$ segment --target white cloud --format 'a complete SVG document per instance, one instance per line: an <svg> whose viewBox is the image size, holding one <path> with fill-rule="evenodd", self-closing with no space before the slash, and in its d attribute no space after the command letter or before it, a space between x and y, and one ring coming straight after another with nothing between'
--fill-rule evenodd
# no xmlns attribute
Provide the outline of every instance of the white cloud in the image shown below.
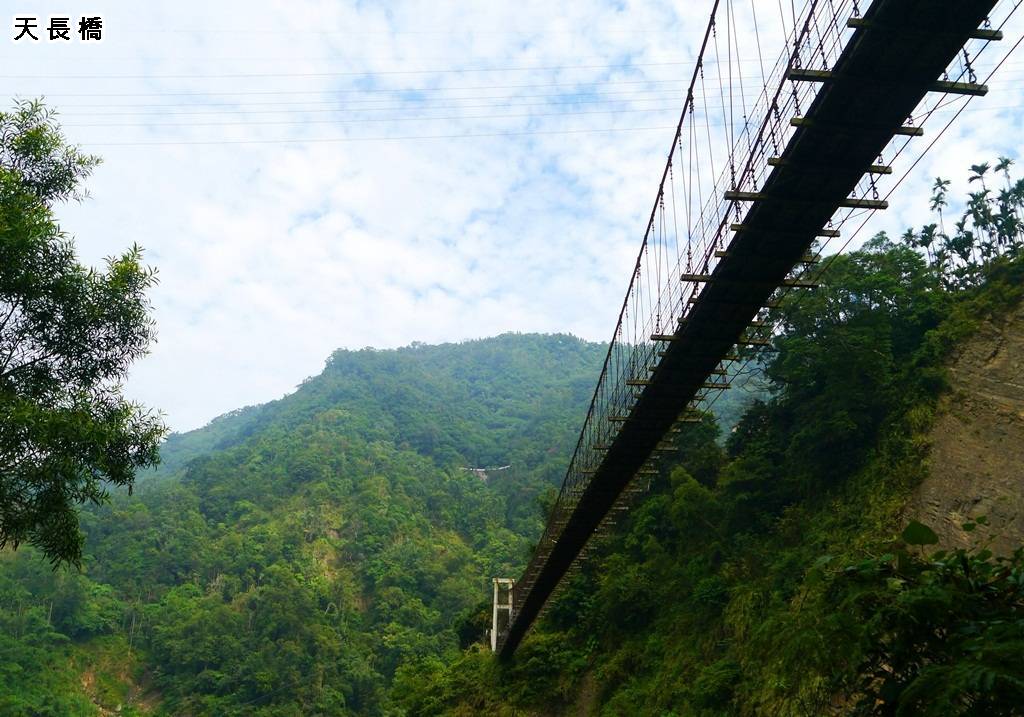
<svg viewBox="0 0 1024 717"><path fill-rule="evenodd" d="M648 1L553 3L261 1L148 3L118 1L91 3L108 27L103 45L0 45L3 74L52 75L56 78L6 79L7 94L46 95L62 110L69 137L106 157L90 184L93 199L59 213L90 263L139 242L162 277L154 295L161 341L130 377L129 394L166 411L174 429L190 429L229 409L278 397L318 370L333 349L469 339L505 331L570 331L599 341L609 338L671 139L671 131L576 132L585 129L673 126L711 3ZM1001 153L1013 155L1018 113L965 115L893 199L894 210L865 229L900 227L921 217L921 194L936 173L959 178L966 163ZM519 133L540 134L367 142L358 138ZM984 102L1015 105L1021 94L1011 82ZM355 142L278 144L279 139L342 138ZM412 87L430 90L404 98L374 90ZM263 140L266 144L185 144L209 140ZM110 142L180 142L166 146L115 146Z"/></svg>

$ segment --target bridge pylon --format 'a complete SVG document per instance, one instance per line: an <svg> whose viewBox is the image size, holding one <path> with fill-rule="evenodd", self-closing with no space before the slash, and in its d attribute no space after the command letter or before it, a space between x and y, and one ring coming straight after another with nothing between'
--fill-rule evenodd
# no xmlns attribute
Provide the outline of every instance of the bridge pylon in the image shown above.
<svg viewBox="0 0 1024 717"><path fill-rule="evenodd" d="M514 606L514 592L515 580L510 578L494 578L493 581L492 624L489 635L491 648L493 652L497 651L500 640L507 632L512 621Z"/></svg>

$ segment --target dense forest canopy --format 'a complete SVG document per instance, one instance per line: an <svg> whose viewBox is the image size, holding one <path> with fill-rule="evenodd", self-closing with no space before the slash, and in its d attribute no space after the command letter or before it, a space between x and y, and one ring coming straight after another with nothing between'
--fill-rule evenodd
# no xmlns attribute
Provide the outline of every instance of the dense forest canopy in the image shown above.
<svg viewBox="0 0 1024 717"><path fill-rule="evenodd" d="M88 545L83 573L49 570L30 549L0 559L4 643L0 670L15 688L0 698L0 712L16 714L84 714L72 667L120 650L131 659L116 669L137 670L168 714L384 714L390 712L387 685L399 663L459 650L463 621L486 597L490 576L516 574L543 524L536 497L558 483L605 348L572 336L507 335L463 344L335 352L324 371L284 399L224 416L203 429L168 439L162 472L140 478L140 490L82 515ZM126 700L125 686L112 680L107 705ZM512 466L482 477L466 468Z"/></svg>

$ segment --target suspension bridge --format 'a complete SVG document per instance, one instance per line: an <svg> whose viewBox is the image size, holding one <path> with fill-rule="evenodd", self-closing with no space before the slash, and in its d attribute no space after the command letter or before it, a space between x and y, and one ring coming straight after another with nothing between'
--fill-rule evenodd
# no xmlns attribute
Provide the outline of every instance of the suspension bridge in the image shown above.
<svg viewBox="0 0 1024 717"><path fill-rule="evenodd" d="M1005 4L992 0L835 0L775 3L758 0L715 0L630 283L586 419L556 502L532 559L518 580L495 580L492 646L502 658L511 656L565 577L584 558L587 542L612 524L655 471L658 454L675 450L672 436L684 423L700 420L701 411L728 385L729 368L745 347L770 343L766 314L781 292L814 287L809 277L820 244L841 236L844 225L868 212L887 208L877 184L893 171L891 162L924 134L924 121L939 107L988 92L977 76L978 58L1003 35L996 16Z"/></svg>

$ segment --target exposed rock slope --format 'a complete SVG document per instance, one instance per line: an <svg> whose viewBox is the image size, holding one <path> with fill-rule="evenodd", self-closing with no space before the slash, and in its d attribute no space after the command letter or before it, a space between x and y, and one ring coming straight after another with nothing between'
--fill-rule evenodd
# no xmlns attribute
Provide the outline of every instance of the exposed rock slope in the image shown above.
<svg viewBox="0 0 1024 717"><path fill-rule="evenodd" d="M987 321L977 333L957 350L950 371L953 392L944 402L933 429L929 476L914 493L908 505L908 512L936 530L943 548L986 543L998 553L1007 553L1024 543L1024 306L1020 306L1002 320ZM973 533L965 532L961 526L968 518L983 515L988 518L991 527Z"/></svg>

